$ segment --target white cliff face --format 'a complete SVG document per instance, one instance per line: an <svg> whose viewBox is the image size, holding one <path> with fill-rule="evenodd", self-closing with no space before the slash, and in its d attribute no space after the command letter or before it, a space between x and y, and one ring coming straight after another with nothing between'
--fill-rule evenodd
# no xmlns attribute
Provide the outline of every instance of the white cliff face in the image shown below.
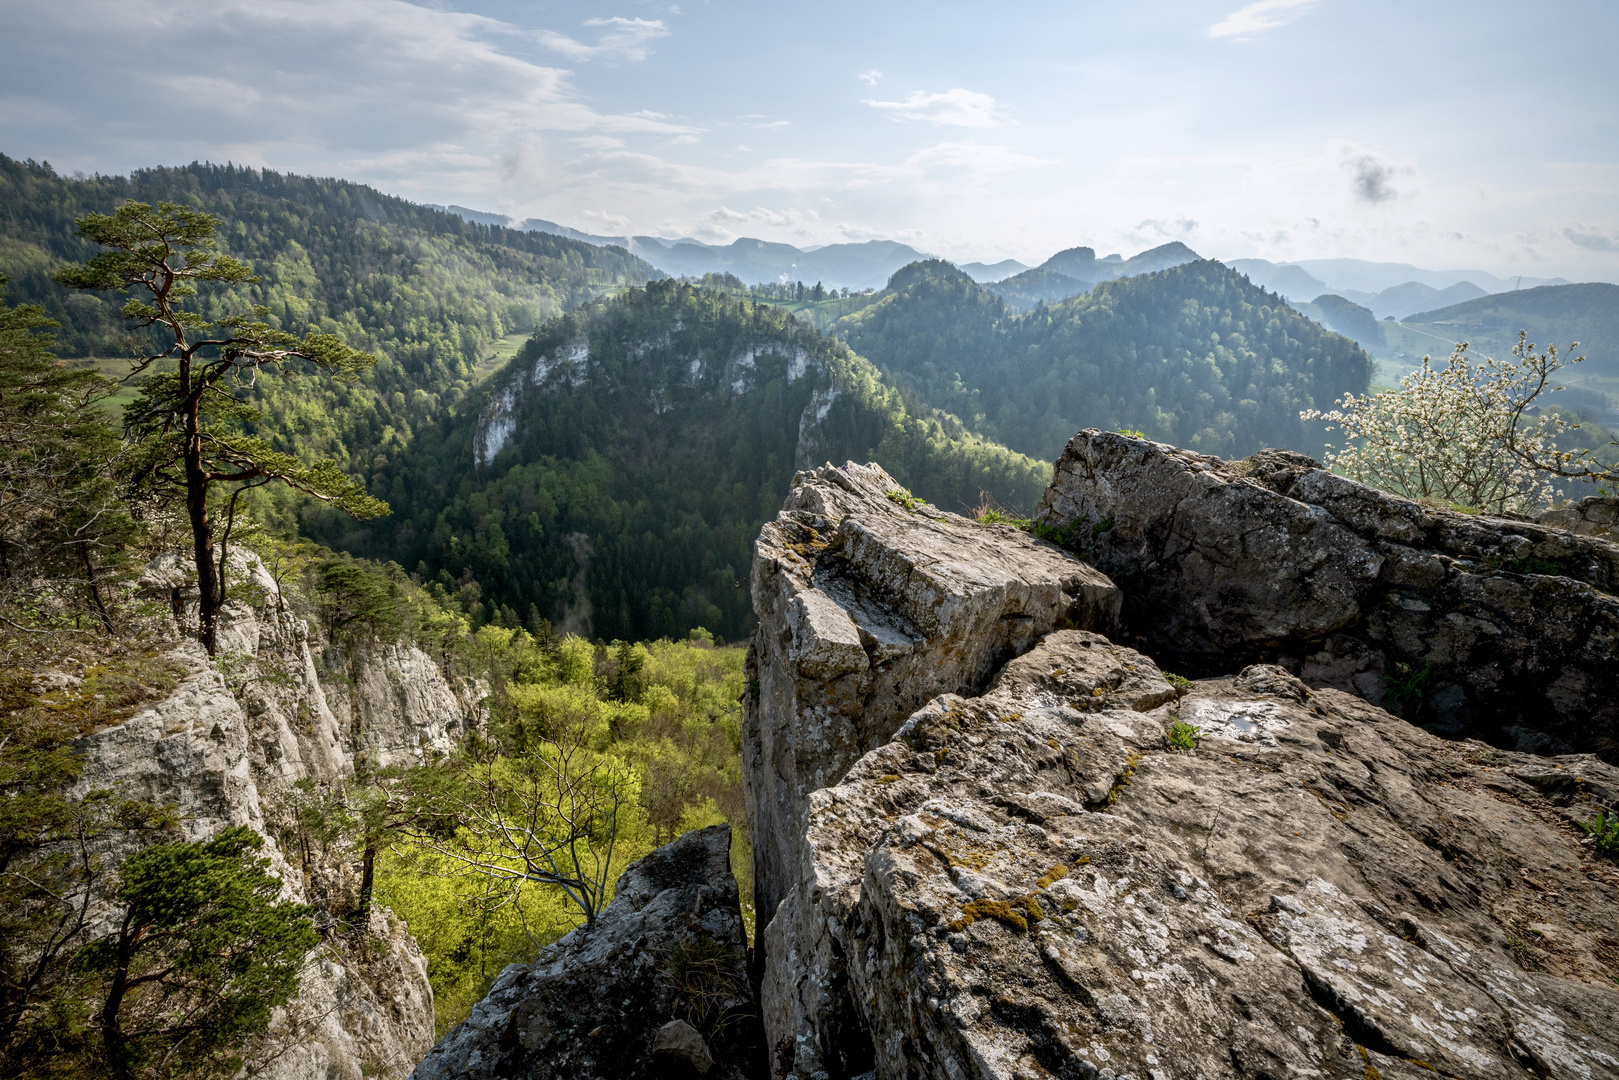
<svg viewBox="0 0 1619 1080"><path fill-rule="evenodd" d="M332 782L351 774L360 755L375 765L410 764L447 751L478 719L478 687L451 687L428 655L409 645L364 646L342 660L347 676L322 680L306 623L286 610L278 588L255 555L232 553L233 569L262 589L263 601L257 608L233 601L222 612L219 652L213 663L194 642L183 642L169 654L192 672L171 695L118 725L81 738L84 763L77 794L102 787L180 811L185 838L203 840L228 827L244 825L266 837L266 853L284 880L284 899L308 901L303 876L289 867L265 828L266 806L300 779ZM433 1009L425 962L405 927L385 909L376 909L364 942L328 940L308 955L299 996L277 1019L259 1076L275 1080L406 1075L433 1043ZM142 579L147 590L185 588L180 560L158 561Z"/></svg>
<svg viewBox="0 0 1619 1080"><path fill-rule="evenodd" d="M647 360L647 370L654 373L643 388L655 415L667 412L683 397L707 398L717 394L738 397L751 393L780 372L790 384L823 375L823 363L806 349L783 342L758 342L739 347L729 355L699 354L669 365L654 362L653 357L674 347L668 332L624 347L636 360ZM493 394L480 415L473 443L474 463L479 467L490 464L516 433L523 403L528 394L582 385L599 373L587 340L577 340L558 347L537 358L532 366L515 374L505 386ZM820 391L804 417L807 424L813 410L815 423L822 421L836 394L830 387ZM613 377L602 374L603 384L612 385Z"/></svg>

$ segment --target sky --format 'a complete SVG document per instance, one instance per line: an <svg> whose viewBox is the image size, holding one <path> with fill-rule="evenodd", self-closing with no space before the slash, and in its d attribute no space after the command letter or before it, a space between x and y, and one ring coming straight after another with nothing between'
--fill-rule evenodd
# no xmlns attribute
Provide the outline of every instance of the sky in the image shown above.
<svg viewBox="0 0 1619 1080"><path fill-rule="evenodd" d="M1176 239L1211 257L1286 260L1346 257L1579 280L1619 280L1619 11L1613 0L1256 0L1172 0L1144 3L666 2L564 3L457 0L0 0L0 152L87 174L210 159L355 180L410 199L547 219L593 232L688 236L719 244L744 236L808 245L891 238L959 262L1013 257L1032 264L1074 244L1127 255Z"/></svg>

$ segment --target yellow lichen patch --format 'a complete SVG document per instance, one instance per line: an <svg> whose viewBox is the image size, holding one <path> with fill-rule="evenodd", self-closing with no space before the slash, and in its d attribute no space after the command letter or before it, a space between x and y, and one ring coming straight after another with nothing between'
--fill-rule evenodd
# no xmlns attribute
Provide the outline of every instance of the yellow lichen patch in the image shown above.
<svg viewBox="0 0 1619 1080"><path fill-rule="evenodd" d="M1090 694L1094 697L1102 697L1105 693L1105 689L1099 686L1092 689Z"/></svg>
<svg viewBox="0 0 1619 1080"><path fill-rule="evenodd" d="M1014 932L1026 932L1031 923L1040 921L1044 916L1039 904L1033 897L1021 896L1008 901L997 901L984 899L974 900L963 906L963 916L948 924L951 931L960 932L981 918L993 918Z"/></svg>
<svg viewBox="0 0 1619 1080"><path fill-rule="evenodd" d="M949 867L961 867L975 872L983 869L999 852L972 843L964 840L960 849L955 850L945 847L941 842L924 842L925 847Z"/></svg>
<svg viewBox="0 0 1619 1080"><path fill-rule="evenodd" d="M1023 715L1019 712L1013 712L1000 717L1001 722L1006 723L1013 723L1021 720Z"/></svg>
<svg viewBox="0 0 1619 1080"><path fill-rule="evenodd" d="M1126 753L1126 766L1110 790L1106 801L1109 806L1114 805L1122 794L1123 789L1131 783L1138 763L1141 759L1140 755L1133 750Z"/></svg>
<svg viewBox="0 0 1619 1080"><path fill-rule="evenodd" d="M885 774L879 778L878 782L881 784L889 784L897 782L902 778L896 774Z"/></svg>
<svg viewBox="0 0 1619 1080"><path fill-rule="evenodd" d="M1066 865L1058 863L1045 872L1036 882L1037 886L1040 890L1045 890L1053 883L1068 876L1069 870Z"/></svg>
<svg viewBox="0 0 1619 1080"><path fill-rule="evenodd" d="M1051 671L1050 676L1052 678L1060 678L1066 674L1066 669L1058 668Z"/></svg>
<svg viewBox="0 0 1619 1080"><path fill-rule="evenodd" d="M1052 748L1060 751L1062 749L1059 743L1053 738L1048 738L1047 743Z"/></svg>
<svg viewBox="0 0 1619 1080"><path fill-rule="evenodd" d="M942 764L950 753L950 747L942 747L934 752L935 761Z"/></svg>

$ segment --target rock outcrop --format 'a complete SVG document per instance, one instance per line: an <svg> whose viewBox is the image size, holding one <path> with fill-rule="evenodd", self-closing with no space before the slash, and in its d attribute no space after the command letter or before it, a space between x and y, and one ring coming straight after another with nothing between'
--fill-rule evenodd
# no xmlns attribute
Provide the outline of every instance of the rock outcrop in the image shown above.
<svg viewBox="0 0 1619 1080"><path fill-rule="evenodd" d="M233 569L260 601L254 605L232 600L221 613L218 655L212 661L194 642L181 642L169 655L191 671L173 693L120 724L78 739L83 765L77 789L114 788L127 797L177 808L186 839L207 839L226 827L245 824L267 838L266 853L283 880L285 899L320 904L319 888L284 861L265 822L268 804L290 785L306 778L329 783L351 774L356 754L371 753L380 764L420 759L478 720L472 690L450 687L428 656L406 645L368 651L345 665L353 681L330 687L312 653L308 625L287 610L274 580L251 552L232 552ZM299 995L273 1026L260 1076L280 1080L317 1076L348 1080L373 1075L404 1076L433 1042L433 1008L424 959L402 924L384 910L374 910L366 935L332 937L308 955ZM194 601L182 560L154 562L140 584L148 593L171 597L180 620Z"/></svg>
<svg viewBox="0 0 1619 1080"><path fill-rule="evenodd" d="M1592 496L1582 499L1579 503L1543 512L1536 518L1537 522L1556 528L1612 541L1619 542L1619 498L1611 497Z"/></svg>
<svg viewBox="0 0 1619 1080"><path fill-rule="evenodd" d="M1187 672L1228 671L1255 660L1281 663L1311 685L1346 689L1451 735L1476 734L1519 749L1619 751L1619 543L1519 519L1464 514L1394 497L1334 475L1303 455L1268 450L1240 462L1227 462L1129 436L1086 430L1072 438L1036 519L1071 551L1113 577L1125 595L1123 621L1132 640L1165 663Z"/></svg>
<svg viewBox="0 0 1619 1080"><path fill-rule="evenodd" d="M765 525L755 546L751 579L754 607L760 621L751 645L744 725L744 779L752 812L756 908L763 924L795 883L795 852L809 792L837 782L860 755L886 742L908 715L938 693L980 690L1003 662L1028 649L1041 635L1062 625L1110 630L1119 610L1119 593L1104 576L1009 526L985 526L914 500L879 466L850 463L798 473L781 514Z"/></svg>
<svg viewBox="0 0 1619 1080"><path fill-rule="evenodd" d="M983 697L942 696L915 713L888 744L864 756L838 785L813 793L801 853L809 909L785 943L792 951L843 958L842 971L766 983L761 1006L767 1021L783 1014L783 993L816 998L804 1030L770 1030L775 1076L992 1078L1075 1077L1601 1077L1619 1075L1619 961L1612 929L1619 917L1619 872L1584 843L1576 824L1619 799L1619 771L1591 757L1542 758L1440 739L1339 690L1313 690L1274 665L1196 684L1178 699L1149 658L1090 634L1055 633L1014 663ZM1166 737L1177 720L1201 729L1194 750L1176 751Z"/></svg>
<svg viewBox="0 0 1619 1080"><path fill-rule="evenodd" d="M737 886L729 866L730 827L717 826L688 833L631 865L618 879L612 902L595 919L542 950L533 964L508 966L467 1020L440 1041L413 1074L414 1080L578 1080L597 1077L619 1080L651 1080L673 1075L677 1064L711 1077L730 1078L756 1074L757 1026L747 974L746 945ZM699 1068L706 1054L711 1068Z"/></svg>

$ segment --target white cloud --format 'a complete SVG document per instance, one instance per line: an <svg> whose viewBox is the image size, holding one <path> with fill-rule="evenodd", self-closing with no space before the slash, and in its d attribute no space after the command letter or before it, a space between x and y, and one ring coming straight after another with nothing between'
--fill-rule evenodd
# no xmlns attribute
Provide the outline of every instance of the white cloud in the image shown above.
<svg viewBox="0 0 1619 1080"><path fill-rule="evenodd" d="M1208 36L1212 38L1229 37L1239 40L1246 40L1249 36L1279 27L1296 19L1318 0L1258 0L1234 12L1208 28Z"/></svg>
<svg viewBox="0 0 1619 1080"><path fill-rule="evenodd" d="M876 69L872 69L858 74L855 77L862 81L868 86L875 86L882 77L882 72Z"/></svg>
<svg viewBox="0 0 1619 1080"><path fill-rule="evenodd" d="M887 101L865 100L865 104L877 109L886 111L897 119L930 122L937 126L950 126L984 128L1000 126L1003 122L1001 105L991 96L958 87L939 93L912 91L903 101Z"/></svg>
<svg viewBox="0 0 1619 1080"><path fill-rule="evenodd" d="M596 44L590 45L563 34L543 29L536 34L543 45L574 60L615 59L636 62L646 59L652 42L669 34L669 28L660 20L648 20L616 16L608 18L592 18L584 22L584 27L601 29Z"/></svg>

